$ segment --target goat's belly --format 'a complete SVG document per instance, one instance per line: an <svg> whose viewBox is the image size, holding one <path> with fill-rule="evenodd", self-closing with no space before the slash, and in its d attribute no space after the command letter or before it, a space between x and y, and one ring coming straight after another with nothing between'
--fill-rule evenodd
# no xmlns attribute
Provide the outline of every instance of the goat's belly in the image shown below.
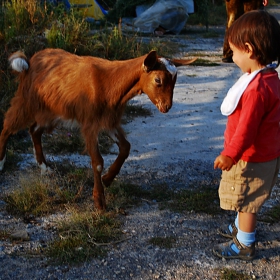
<svg viewBox="0 0 280 280"><path fill-rule="evenodd" d="M49 127L54 127L52 128L58 127L62 127L66 129L73 129L80 128L80 125L77 120L66 120L59 117L49 123L45 124L41 124L40 126Z"/></svg>
<svg viewBox="0 0 280 280"><path fill-rule="evenodd" d="M76 121L78 120L60 120L60 125L65 128L67 129L71 129L80 128L80 124Z"/></svg>

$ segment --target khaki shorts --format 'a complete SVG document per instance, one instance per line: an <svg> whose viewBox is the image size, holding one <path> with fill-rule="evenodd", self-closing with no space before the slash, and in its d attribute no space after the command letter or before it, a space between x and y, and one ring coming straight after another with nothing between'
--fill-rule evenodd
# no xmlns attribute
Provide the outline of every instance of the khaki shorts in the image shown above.
<svg viewBox="0 0 280 280"><path fill-rule="evenodd" d="M221 208L227 210L232 210L240 212L253 213L257 213L265 202L270 196L272 189L276 182L278 176L280 164L280 157L268 162L254 163L241 160L228 171L223 171L219 189L220 203Z"/></svg>

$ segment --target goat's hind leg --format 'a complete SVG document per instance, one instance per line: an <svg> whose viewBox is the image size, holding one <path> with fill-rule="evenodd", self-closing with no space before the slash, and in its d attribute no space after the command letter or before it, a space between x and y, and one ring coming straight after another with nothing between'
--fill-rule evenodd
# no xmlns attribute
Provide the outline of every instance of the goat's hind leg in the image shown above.
<svg viewBox="0 0 280 280"><path fill-rule="evenodd" d="M43 152L41 139L42 135L44 132L45 128L43 127L38 126L37 123L35 123L30 127L29 132L30 134L32 139L34 150L34 155L39 167L40 167L41 171L41 174L44 175L52 171L51 170L48 166L47 168L47 166L45 158Z"/></svg>
<svg viewBox="0 0 280 280"><path fill-rule="evenodd" d="M0 171L3 170L5 161L6 159L6 150L8 141L11 135L15 134L20 130L26 128L26 122L24 118L21 116L23 116L22 111L18 112L16 107L10 107L10 108L7 112L4 120L3 127L0 137Z"/></svg>
<svg viewBox="0 0 280 280"><path fill-rule="evenodd" d="M129 155L130 149L130 143L126 140L125 135L121 127L117 127L115 130L110 132L110 137L115 141L119 148L119 153L115 161L114 162L110 167L106 174L105 173L102 177L103 184L108 187L113 181L117 174L119 173L122 166L125 161Z"/></svg>
<svg viewBox="0 0 280 280"><path fill-rule="evenodd" d="M29 113L26 110L25 104L25 100L23 99L20 91L16 93L14 97L11 101L11 106L8 110L5 115L2 132L1 131L0 140L0 170L2 170L4 166L6 156L6 152L7 144L8 140L11 135L15 134L20 130L27 128L28 126L32 121L33 116Z"/></svg>

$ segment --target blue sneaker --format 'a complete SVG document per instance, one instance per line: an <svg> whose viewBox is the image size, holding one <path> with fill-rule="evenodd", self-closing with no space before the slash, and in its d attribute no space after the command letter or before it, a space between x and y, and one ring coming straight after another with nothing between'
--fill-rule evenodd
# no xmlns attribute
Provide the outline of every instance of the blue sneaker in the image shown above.
<svg viewBox="0 0 280 280"><path fill-rule="evenodd" d="M236 237L232 237L234 239L228 242L216 245L213 249L213 254L221 258L230 259L239 259L247 261L254 259L256 255L255 246L255 242L250 245L251 246L246 246L242 244L238 241ZM233 248L233 246L236 246L239 251L238 254Z"/></svg>
<svg viewBox="0 0 280 280"><path fill-rule="evenodd" d="M237 226L236 228L234 221L231 225L232 229L232 233L229 229L229 226L227 225L218 229L217 231L218 233L219 234L224 237L232 239L237 235L238 231Z"/></svg>

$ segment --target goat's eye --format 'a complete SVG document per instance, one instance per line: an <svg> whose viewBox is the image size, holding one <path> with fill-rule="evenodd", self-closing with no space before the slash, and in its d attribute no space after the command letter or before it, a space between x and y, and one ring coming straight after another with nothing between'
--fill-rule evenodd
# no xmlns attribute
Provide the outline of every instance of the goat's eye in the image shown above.
<svg viewBox="0 0 280 280"><path fill-rule="evenodd" d="M155 82L158 84L161 84L161 82L160 78L155 78Z"/></svg>

